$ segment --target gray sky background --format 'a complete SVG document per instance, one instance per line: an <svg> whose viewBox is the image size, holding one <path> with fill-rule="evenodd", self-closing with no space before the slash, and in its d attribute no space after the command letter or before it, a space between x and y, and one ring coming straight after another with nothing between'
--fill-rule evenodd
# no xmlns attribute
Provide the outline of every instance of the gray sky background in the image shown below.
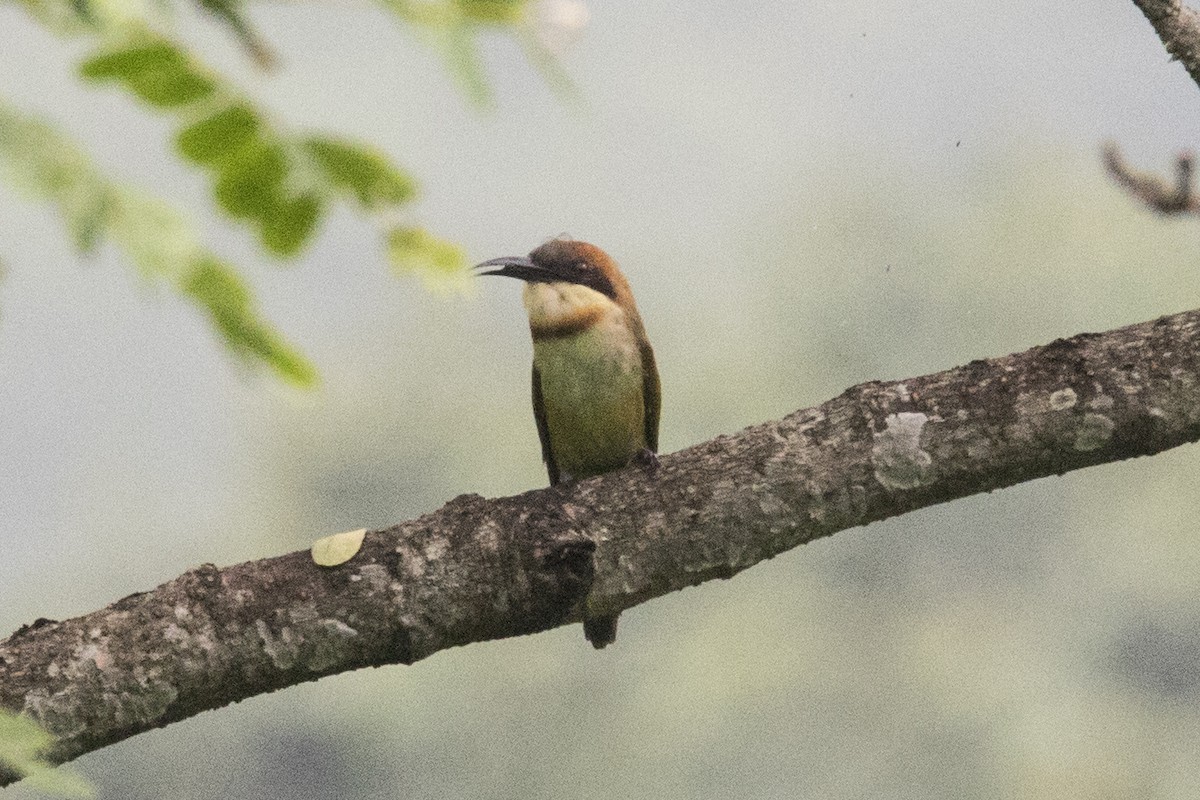
<svg viewBox="0 0 1200 800"><path fill-rule="evenodd" d="M287 123L374 141L420 179L424 192L413 216L479 258L522 253L559 232L600 243L625 265L657 349L664 382L663 450L668 451L827 399L855 382L918 374L1199 305L1200 224L1154 219L1106 182L1097 156L1102 140L1115 139L1135 164L1166 171L1200 126L1200 94L1131 2L594 3L590 2L591 22L564 61L584 100L580 107L556 98L507 38L486 35L483 50L499 101L490 113L469 106L432 50L382 12L362 3L257 5L252 16L283 60L278 73L257 75L218 28L190 15L180 23L188 38ZM751 797L1193 797L1200 732L1200 558L1196 452L1186 449L929 510L809 546L722 583L681 593L625 614L618 646L594 655L576 629L442 654L419 666L343 676L241 704L86 757L77 764L108 797L544 796ZM83 89L73 74L83 49L42 32L13 5L0 5L0 95L70 131L111 174L194 211L208 244L246 269L267 315L317 362L320 390L300 393L244 370L183 301L142 282L111 247L81 263L51 211L0 188L0 629L83 613L205 561L225 564L297 548L333 530L381 525L427 511L460 493L511 494L544 483L527 397L528 343L516 286L484 286L465 296L439 297L390 274L369 222L336 212L302 259L282 265L256 253L250 236L210 210L204 177L171 157L171 125L110 88Z"/></svg>

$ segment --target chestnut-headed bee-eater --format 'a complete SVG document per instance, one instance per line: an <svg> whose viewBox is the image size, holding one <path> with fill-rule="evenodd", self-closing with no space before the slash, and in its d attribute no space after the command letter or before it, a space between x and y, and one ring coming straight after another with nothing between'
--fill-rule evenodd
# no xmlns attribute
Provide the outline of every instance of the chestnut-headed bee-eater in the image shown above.
<svg viewBox="0 0 1200 800"><path fill-rule="evenodd" d="M551 485L608 472L638 460L656 464L661 395L654 355L629 284L614 260L597 246L581 241L554 238L523 257L500 257L476 265L482 275L508 276L524 281L523 299L533 340L532 396L534 416ZM584 628L587 639L598 649L614 641L619 614L590 614L584 609Z"/></svg>

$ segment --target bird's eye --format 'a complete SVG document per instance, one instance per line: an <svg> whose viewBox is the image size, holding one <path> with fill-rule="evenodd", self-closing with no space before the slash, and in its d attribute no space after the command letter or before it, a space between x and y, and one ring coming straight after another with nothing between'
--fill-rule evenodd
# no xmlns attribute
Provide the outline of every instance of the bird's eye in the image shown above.
<svg viewBox="0 0 1200 800"><path fill-rule="evenodd" d="M592 269L592 265L587 262L579 262L576 264L576 268L582 271L588 271Z"/></svg>

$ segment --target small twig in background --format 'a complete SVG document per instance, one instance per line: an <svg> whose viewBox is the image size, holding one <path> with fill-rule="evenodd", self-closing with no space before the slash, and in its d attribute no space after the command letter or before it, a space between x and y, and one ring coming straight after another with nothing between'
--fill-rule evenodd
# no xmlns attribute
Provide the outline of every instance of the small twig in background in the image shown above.
<svg viewBox="0 0 1200 800"><path fill-rule="evenodd" d="M1153 210L1164 215L1184 213L1200 213L1200 197L1193 193L1192 181L1194 154L1187 150L1179 154L1176 165L1176 178L1173 186L1166 180L1155 174L1135 171L1128 165L1116 144L1109 142L1104 145L1102 155L1105 167L1109 174L1123 187Z"/></svg>

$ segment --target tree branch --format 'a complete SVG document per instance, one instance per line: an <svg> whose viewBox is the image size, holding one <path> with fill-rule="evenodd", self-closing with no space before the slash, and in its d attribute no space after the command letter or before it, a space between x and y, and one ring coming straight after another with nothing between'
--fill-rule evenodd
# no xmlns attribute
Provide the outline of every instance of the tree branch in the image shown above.
<svg viewBox="0 0 1200 800"><path fill-rule="evenodd" d="M1200 14L1183 4L1182 0L1133 0L1151 23L1173 60L1179 60L1185 67L1195 82L1200 86Z"/></svg>
<svg viewBox="0 0 1200 800"><path fill-rule="evenodd" d="M247 697L364 666L413 662L448 647L544 630L579 620L582 601L602 612L624 609L686 586L726 577L812 539L935 504L1080 468L1158 452L1200 438L1200 309L1100 334L1083 334L1020 353L897 382L862 384L821 405L665 456L655 474L636 467L562 487L491 500L467 494L424 517L368 534L359 554L334 569L315 566L307 551L221 568L205 564L147 593L131 595L102 610L64 622L37 620L0 643L0 707L30 715L57 737L46 756L56 764L146 730Z"/></svg>

